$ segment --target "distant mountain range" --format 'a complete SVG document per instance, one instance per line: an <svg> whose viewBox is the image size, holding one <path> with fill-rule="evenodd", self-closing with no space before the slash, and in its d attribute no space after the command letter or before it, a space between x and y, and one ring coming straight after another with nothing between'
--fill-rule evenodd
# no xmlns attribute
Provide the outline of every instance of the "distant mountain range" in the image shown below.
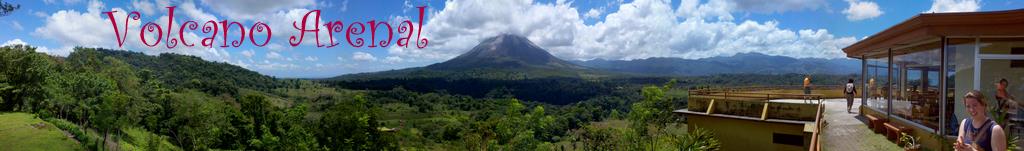
<svg viewBox="0 0 1024 151"><path fill-rule="evenodd" d="M842 59L797 59L786 57L749 53L726 57L716 57L696 60L673 58L653 58L627 61L615 60L566 61L553 56L546 50L534 44L524 37L516 35L503 34L483 40L467 52L450 60L426 66L386 71L343 75L318 81L333 87L358 90L390 90L399 88L419 92L441 92L482 98L503 95L510 95L520 99L537 101L553 104L568 104L607 94L617 93L627 87L663 83L671 79L677 79L684 85L707 84L734 85L738 83L759 85L772 84L799 84L800 74L845 74L859 72L858 61ZM730 74L721 76L699 77L699 75ZM756 74L776 74L767 76L749 76ZM842 80L847 77L835 76Z"/></svg>
<svg viewBox="0 0 1024 151"><path fill-rule="evenodd" d="M600 59L585 61L566 61L553 56L546 50L536 45L525 37L509 34L502 34L484 40L467 52L447 61L422 67L376 72L352 74L335 77L328 80L404 79L411 78L436 78L459 79L475 78L512 80L551 77L591 78L598 77L664 76L699 76L721 74L784 74L788 73L807 74L852 74L860 71L860 62L852 59L823 59L811 58L799 59L782 56L771 56L758 53L743 53L732 56L697 59L667 58L653 58L633 60L606 60Z"/></svg>
<svg viewBox="0 0 1024 151"><path fill-rule="evenodd" d="M417 78L436 78L459 79L475 78L515 80L548 77L599 77L621 75L620 73L601 71L582 66L554 57L546 50L536 45L525 37L509 34L502 34L497 36L485 39L466 53L444 62L433 64L428 66L386 71L344 75L332 78L336 80L355 79Z"/></svg>
<svg viewBox="0 0 1024 151"><path fill-rule="evenodd" d="M733 56L727 56L698 59L666 58L652 58L632 60L608 60L598 59L586 61L573 61L574 63L596 69L610 71L662 76L698 76L720 74L784 74L788 73L807 74L852 74L860 72L860 61L852 59L832 59L806 58L800 59L783 56L771 56L758 53L741 53Z"/></svg>

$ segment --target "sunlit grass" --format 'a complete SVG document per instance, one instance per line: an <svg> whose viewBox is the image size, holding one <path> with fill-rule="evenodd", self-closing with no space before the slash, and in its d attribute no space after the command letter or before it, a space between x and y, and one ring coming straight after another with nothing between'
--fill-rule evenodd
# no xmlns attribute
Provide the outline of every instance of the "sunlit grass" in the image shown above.
<svg viewBox="0 0 1024 151"><path fill-rule="evenodd" d="M0 150L24 150L28 151L37 150L83 150L75 140L66 136L62 131L51 124L40 119L31 114L25 113L0 113L0 146Z"/></svg>

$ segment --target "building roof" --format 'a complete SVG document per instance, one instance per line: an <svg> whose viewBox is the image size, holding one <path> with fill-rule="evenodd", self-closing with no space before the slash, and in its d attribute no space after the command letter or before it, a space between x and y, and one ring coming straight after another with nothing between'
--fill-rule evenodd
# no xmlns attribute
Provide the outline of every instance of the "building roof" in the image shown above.
<svg viewBox="0 0 1024 151"><path fill-rule="evenodd" d="M920 14L860 41L842 49L846 53L848 57L859 58L863 55L886 50L890 48L909 45L916 43L939 39L944 36L962 36L966 37L975 36L1024 36L1024 9L1016 9L1016 10L981 12L939 13L926 13Z"/></svg>

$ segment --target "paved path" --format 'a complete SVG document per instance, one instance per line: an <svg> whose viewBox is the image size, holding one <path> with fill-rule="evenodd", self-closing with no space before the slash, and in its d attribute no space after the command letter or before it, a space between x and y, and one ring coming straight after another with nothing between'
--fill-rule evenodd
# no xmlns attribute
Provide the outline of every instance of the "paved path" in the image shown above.
<svg viewBox="0 0 1024 151"><path fill-rule="evenodd" d="M895 144L889 141L882 135L873 133L867 126L864 118L858 116L860 101L856 99L853 106L852 113L846 113L846 99L830 99L825 101L825 118L827 124L822 135L822 149L828 151L869 151L892 150L904 150Z"/></svg>

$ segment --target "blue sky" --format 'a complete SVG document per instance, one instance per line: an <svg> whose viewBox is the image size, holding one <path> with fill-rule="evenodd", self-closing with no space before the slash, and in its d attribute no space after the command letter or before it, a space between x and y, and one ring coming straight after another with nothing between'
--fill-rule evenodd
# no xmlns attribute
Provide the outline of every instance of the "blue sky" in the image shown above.
<svg viewBox="0 0 1024 151"><path fill-rule="evenodd" d="M160 0L122 1L57 0L37 1L4 1L22 6L9 16L0 17L0 24L9 28L0 28L0 41L4 44L30 44L51 55L66 56L74 46L99 47L137 51L152 55L163 53L174 53L198 56L206 60L230 63L269 75L280 77L329 77L344 74L387 70L428 65L446 60L468 50L480 40L501 33L511 33L525 36L557 57L569 60L610 59L639 59L653 57L701 58L753 52L802 58L843 58L841 48L923 12L953 12L1007 10L1024 8L1024 0L910 0L902 1L852 0L787 0L769 1L747 0L594 0L580 1L558 0L458 0L451 1L385 0L368 1L358 0L342 0L336 1L314 0L277 1L271 0ZM351 22L385 21L397 28L399 22L407 20L418 22L416 6L428 6L424 14L422 36L429 40L427 48L398 47L393 40L388 48L351 47L341 32L333 35L340 45L332 48L316 47L312 39L305 39L301 45L295 47L288 45L288 38L298 33L290 24L294 21L301 21L303 15L311 10L321 10L321 21L342 21L347 29ZM139 27L153 21L166 30L167 6L175 6L175 25L187 21L226 20L239 22L248 30L256 22L266 22L274 33L269 46L258 47L246 40L241 47L189 47L165 48L163 43L155 47L145 47L138 40ZM124 12L139 11L142 20L129 22L128 39L123 46L118 47L113 29L104 11L119 10L115 18L122 24ZM196 31L186 32L186 40L192 43L210 35ZM386 37L386 30L377 30L378 41ZM326 44L326 29L322 30L321 41ZM235 26L228 40L237 38ZM352 38L363 37L369 42L369 33ZM172 26L175 33L179 26Z"/></svg>

